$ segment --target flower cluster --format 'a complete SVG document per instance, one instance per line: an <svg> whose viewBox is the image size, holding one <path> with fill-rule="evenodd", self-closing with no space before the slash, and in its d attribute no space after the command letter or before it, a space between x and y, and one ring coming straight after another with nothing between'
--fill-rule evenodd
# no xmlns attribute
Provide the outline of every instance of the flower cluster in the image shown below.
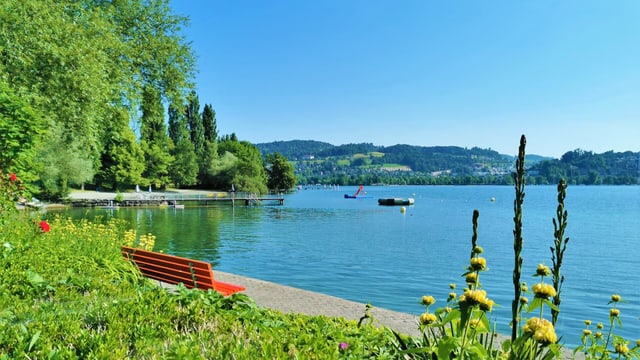
<svg viewBox="0 0 640 360"><path fill-rule="evenodd" d="M50 225L44 220L43 220L39 222L39 226L42 232L46 233L50 231Z"/></svg>
<svg viewBox="0 0 640 360"><path fill-rule="evenodd" d="M435 323L437 320L437 318L435 314L426 312L420 315L420 323L425 325L429 325Z"/></svg>
<svg viewBox="0 0 640 360"><path fill-rule="evenodd" d="M421 300L421 304L427 306L431 305L435 303L435 298L432 296L423 296Z"/></svg>
<svg viewBox="0 0 640 360"><path fill-rule="evenodd" d="M154 247L156 238L153 234L149 233L149 234L140 236L138 247L141 249L145 250L152 251Z"/></svg>
<svg viewBox="0 0 640 360"><path fill-rule="evenodd" d="M482 257L475 257L470 259L470 270L477 271L481 271L486 269L486 259Z"/></svg>
<svg viewBox="0 0 640 360"><path fill-rule="evenodd" d="M557 336L553 324L549 321L545 319L535 317L530 319L529 319L522 329L524 333L531 335L537 342L541 344L546 345L557 342Z"/></svg>
<svg viewBox="0 0 640 360"><path fill-rule="evenodd" d="M545 277L543 276L548 276L552 273L551 272L549 267L544 265L545 264L539 264L536 270L536 272L535 276L540 276Z"/></svg>
<svg viewBox="0 0 640 360"><path fill-rule="evenodd" d="M493 306L495 302L487 297L487 294L485 290L477 290L465 289L464 294L459 297L459 301L462 306L472 306L479 305L480 309L484 311L491 311Z"/></svg>
<svg viewBox="0 0 640 360"><path fill-rule="evenodd" d="M554 287L550 284L543 283L539 283L532 286L534 287L532 288L534 295L536 298L547 299L556 295L556 291Z"/></svg>
<svg viewBox="0 0 640 360"><path fill-rule="evenodd" d="M10 173L7 177L0 169L0 213L16 211L15 201L24 201L26 195L26 191L24 185L15 173Z"/></svg>

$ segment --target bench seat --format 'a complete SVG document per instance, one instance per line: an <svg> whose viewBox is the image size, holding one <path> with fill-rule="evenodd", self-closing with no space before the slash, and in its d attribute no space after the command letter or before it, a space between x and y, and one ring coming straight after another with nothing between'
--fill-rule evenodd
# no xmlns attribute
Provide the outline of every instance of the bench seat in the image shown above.
<svg viewBox="0 0 640 360"><path fill-rule="evenodd" d="M210 263L146 250L126 246L122 246L121 253L125 259L133 262L145 277L172 284L177 284L181 283L188 288L196 288L202 290L212 289L226 296L245 290L243 286L217 281L214 278L214 274Z"/></svg>

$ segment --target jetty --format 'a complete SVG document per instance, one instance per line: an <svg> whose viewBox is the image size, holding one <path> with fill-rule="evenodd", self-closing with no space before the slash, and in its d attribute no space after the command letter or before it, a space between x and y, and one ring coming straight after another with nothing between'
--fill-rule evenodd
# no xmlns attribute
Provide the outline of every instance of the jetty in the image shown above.
<svg viewBox="0 0 640 360"><path fill-rule="evenodd" d="M116 201L114 197L76 196L68 200L68 204L74 207L98 207L117 206L121 207L172 206L183 205L187 204L191 206L208 206L217 203L227 203L235 206L236 204L245 206L260 205L284 205L284 197L259 196L252 194L247 194L229 195L225 193L190 194L162 193L126 193L120 201Z"/></svg>

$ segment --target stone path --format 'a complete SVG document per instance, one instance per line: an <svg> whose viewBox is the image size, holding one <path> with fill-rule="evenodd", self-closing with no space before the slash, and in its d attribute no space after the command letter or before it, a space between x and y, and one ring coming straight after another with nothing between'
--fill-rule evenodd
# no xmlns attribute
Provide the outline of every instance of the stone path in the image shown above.
<svg viewBox="0 0 640 360"><path fill-rule="evenodd" d="M358 320L365 314L366 304L356 302L340 298L269 282L218 271L213 271L217 280L245 286L247 291L242 292L252 298L258 306L279 310L286 313L301 313L309 315L323 315L331 317L340 317L351 320ZM417 316L405 313L374 307L369 311L374 320L374 325L383 326L411 336L420 336Z"/></svg>

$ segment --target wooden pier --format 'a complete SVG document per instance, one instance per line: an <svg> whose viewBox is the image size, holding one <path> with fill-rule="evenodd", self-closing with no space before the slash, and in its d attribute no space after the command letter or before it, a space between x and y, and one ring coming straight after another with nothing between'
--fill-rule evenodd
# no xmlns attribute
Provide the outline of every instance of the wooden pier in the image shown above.
<svg viewBox="0 0 640 360"><path fill-rule="evenodd" d="M216 203L229 203L234 206L237 204L246 206L259 205L284 205L284 197L266 197L250 195L232 196L215 196L210 194L198 195L154 194L148 194L138 194L134 197L130 196L126 196L123 200L118 202L114 200L102 199L86 199L76 198L71 201L71 205L75 207L111 207L115 206L128 207L161 206L172 206L188 204L195 206L200 205L207 206Z"/></svg>

